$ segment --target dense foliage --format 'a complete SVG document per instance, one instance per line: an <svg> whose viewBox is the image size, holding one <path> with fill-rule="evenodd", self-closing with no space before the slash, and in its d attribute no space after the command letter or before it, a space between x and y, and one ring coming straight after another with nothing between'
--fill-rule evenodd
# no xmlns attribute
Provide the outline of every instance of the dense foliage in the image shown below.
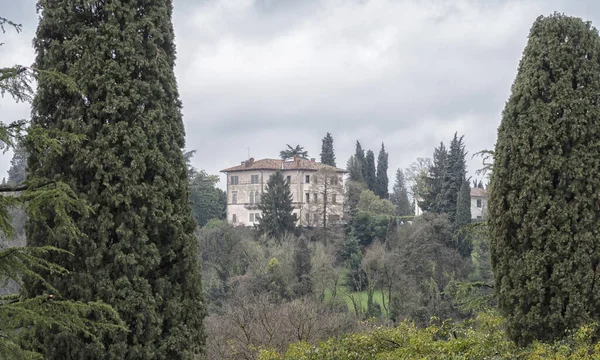
<svg viewBox="0 0 600 360"><path fill-rule="evenodd" d="M598 197L600 166L598 140L600 136L600 109L598 102L600 91L600 39L597 30L581 19L555 14L547 17L539 17L532 26L510 97L503 112L494 155L494 165L490 183L489 221L492 243L492 254L500 311L506 316L509 336L521 344L527 344L535 339L551 340L564 336L566 329L574 329L593 319L600 319L600 296L595 284L599 280L600 246L598 242L600 204Z"/></svg>
<svg viewBox="0 0 600 360"><path fill-rule="evenodd" d="M202 350L204 339L202 321L204 316L199 265L196 256L195 226L188 198L188 177L183 156L184 132L176 80L174 74L175 51L171 1L148 1L143 3L117 2L72 5L70 1L42 1L38 3L40 19L34 44L36 52L35 68L42 70L62 72L73 80L78 92L74 93L52 76L39 76L33 107L32 127L65 132L79 141L65 144L62 153L43 152L36 144L28 143L29 183L63 182L72 188L73 194L89 204L89 210L76 212L73 206L60 211L48 204L28 219L27 240L29 245L52 245L74 254L48 254L45 258L69 269L69 273L61 276L45 273L49 283L65 297L83 301L102 300L114 306L131 331L124 335L103 334L103 347L92 343L85 333L64 331L60 328L36 333L36 346L50 358L128 359L167 358L191 359ZM29 281L26 292L30 296L40 296L45 291L38 281ZM74 229L66 232L64 223L73 220Z"/></svg>
<svg viewBox="0 0 600 360"><path fill-rule="evenodd" d="M433 324L425 328L420 328L405 320L394 328L390 328L372 325L366 330L359 333L339 337L331 338L316 345L303 341L292 344L287 350L281 353L275 350L262 350L259 360L319 360L422 359L526 359L534 360L551 359L559 360L576 359L595 359L600 357L600 349L594 341L595 325L584 326L568 336L566 340L551 344L535 343L526 348L519 348L507 337L504 331L502 318L489 313L483 313L472 320L456 324L451 321L440 321L435 318Z"/></svg>
<svg viewBox="0 0 600 360"><path fill-rule="evenodd" d="M224 191L215 186L219 181L218 175L208 175L205 170L195 171L190 181L190 200L194 217L199 226L203 226L207 224L210 219L225 219L226 215L227 196Z"/></svg>
<svg viewBox="0 0 600 360"><path fill-rule="evenodd" d="M390 194L390 200L396 207L396 212L398 216L406 216L413 215L414 209L408 198L408 192L405 180L404 175L401 169L398 169L396 173L395 182L393 186L392 194Z"/></svg>
<svg viewBox="0 0 600 360"><path fill-rule="evenodd" d="M389 154L385 150L383 142L377 159L376 180L374 191L380 198L385 199L389 198L389 188L388 190L389 183L387 171L388 171L388 158Z"/></svg>

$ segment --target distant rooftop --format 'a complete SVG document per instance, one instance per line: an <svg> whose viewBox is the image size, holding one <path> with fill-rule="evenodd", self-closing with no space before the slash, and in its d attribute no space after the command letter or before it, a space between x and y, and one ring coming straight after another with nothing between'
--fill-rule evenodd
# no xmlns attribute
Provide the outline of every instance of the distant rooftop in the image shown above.
<svg viewBox="0 0 600 360"><path fill-rule="evenodd" d="M472 188L470 192L470 196L473 197L486 197L488 196L488 192L486 189L476 188Z"/></svg>
<svg viewBox="0 0 600 360"><path fill-rule="evenodd" d="M317 162L316 162L314 158L310 159L304 159L296 157L296 158L288 160L274 159L265 159L255 160L251 158L243 162L239 165L224 169L219 172L226 172L224 173L237 171L260 170L311 170L316 171L322 168L331 168L330 166ZM332 168L336 171L346 173L346 170L338 168Z"/></svg>

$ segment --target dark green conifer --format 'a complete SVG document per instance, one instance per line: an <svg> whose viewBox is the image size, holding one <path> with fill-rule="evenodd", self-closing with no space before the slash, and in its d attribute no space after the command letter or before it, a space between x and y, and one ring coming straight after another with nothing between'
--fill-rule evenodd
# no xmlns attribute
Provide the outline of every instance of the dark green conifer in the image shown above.
<svg viewBox="0 0 600 360"><path fill-rule="evenodd" d="M349 175L349 179L347 180L360 183L364 183L365 182L362 174L362 165L357 159L355 155L352 155L348 160L346 169L347 169Z"/></svg>
<svg viewBox="0 0 600 360"><path fill-rule="evenodd" d="M508 334L519 344L527 344L535 339L548 341L565 336L567 331L600 318L600 292L596 282L600 283L599 201L600 175L600 105L600 38L597 30L588 22L556 13L547 17L540 16L532 26L511 93L503 112L494 154L494 165L491 177L488 223L491 235L491 255L500 310L506 318Z"/></svg>
<svg viewBox="0 0 600 360"><path fill-rule="evenodd" d="M37 53L35 67L42 71L61 72L72 79L80 94L74 93L54 77L39 74L37 93L33 103L32 126L50 131L63 131L81 140L77 143L66 143L61 153L39 153L39 146L29 145L29 183L63 182L69 185L77 196L89 204L92 212L79 214L70 211L58 212L48 205L28 221L27 236L28 245L52 245L75 254L50 254L46 258L67 268L70 274L60 277L48 273L48 281L66 298L84 301L102 300L114 306L131 331L124 336L105 334L102 348L91 342L85 334L66 332L59 328L37 334L37 345L51 359L192 359L203 347L204 337L202 323L204 315L196 241L193 233L195 226L188 198L188 175L183 155L184 131L176 79L174 73L175 52L171 1L117 2L80 2L39 0L40 20L34 44ZM33 297L45 291L38 283L28 283L27 294ZM77 231L54 231L70 220Z"/></svg>
<svg viewBox="0 0 600 360"><path fill-rule="evenodd" d="M335 155L334 150L333 142L333 138L329 132L328 132L322 140L322 148L320 156L321 156L321 163L327 165L331 166L336 167Z"/></svg>
<svg viewBox="0 0 600 360"><path fill-rule="evenodd" d="M357 165L359 166L361 170L362 177L366 182L367 176L367 171L366 164L365 153L359 141L357 139L354 157L355 160Z"/></svg>
<svg viewBox="0 0 600 360"><path fill-rule="evenodd" d="M374 153L372 150L368 150L366 154L365 161L365 170L366 168L365 177L365 181L367 185L368 189L373 191L376 189L377 185L376 169Z"/></svg>
<svg viewBox="0 0 600 360"><path fill-rule="evenodd" d="M387 173L388 167L388 154L385 149L383 142L381 149L378 155L376 174L376 184L374 192L381 198L385 199L389 198L389 188L388 190L389 182Z"/></svg>
<svg viewBox="0 0 600 360"><path fill-rule="evenodd" d="M422 198L419 202L419 207L425 211L437 213L441 212L442 208L441 203L441 197L443 182L447 166L448 152L442 141L439 147L434 150L433 158L433 162L429 170L429 173L426 180L426 191L421 194L417 194Z"/></svg>
<svg viewBox="0 0 600 360"><path fill-rule="evenodd" d="M458 193L466 176L466 156L465 147L463 143L463 136L459 137L456 132L451 142L446 163L446 169L443 177L439 203L440 207L437 212L448 214L450 221L454 223L456 214Z"/></svg>
<svg viewBox="0 0 600 360"><path fill-rule="evenodd" d="M470 256L471 252L471 245L468 236L466 236L466 231L465 226L471 223L471 213L470 182L465 179L462 183L459 193L457 195L457 203L455 224L456 234L456 249L465 257Z"/></svg>
<svg viewBox="0 0 600 360"><path fill-rule="evenodd" d="M410 202L408 197L408 193L405 182L403 173L401 169L398 169L396 173L395 183L393 187L393 191L390 195L390 200L396 207L398 216L406 216L413 215L413 207Z"/></svg>
<svg viewBox="0 0 600 360"><path fill-rule="evenodd" d="M273 237L279 240L287 233L293 231L297 219L293 213L292 196L288 182L284 178L280 171L276 171L268 180L265 192L262 196L260 201L258 207L262 212L258 228L259 232Z"/></svg>

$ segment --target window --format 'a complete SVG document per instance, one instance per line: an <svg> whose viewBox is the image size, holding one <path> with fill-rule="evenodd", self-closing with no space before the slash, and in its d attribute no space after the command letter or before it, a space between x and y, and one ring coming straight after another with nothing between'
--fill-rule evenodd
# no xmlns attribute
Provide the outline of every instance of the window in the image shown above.
<svg viewBox="0 0 600 360"><path fill-rule="evenodd" d="M237 191L232 191L232 192L231 196L232 194L231 203L233 204L237 204Z"/></svg>
<svg viewBox="0 0 600 360"><path fill-rule="evenodd" d="M338 221L340 220L340 216L338 215L329 215L329 221L331 222Z"/></svg>
<svg viewBox="0 0 600 360"><path fill-rule="evenodd" d="M310 183L310 175L306 175L305 178L305 183L308 183L306 184Z"/></svg>
<svg viewBox="0 0 600 360"><path fill-rule="evenodd" d="M335 176L331 178L331 184L333 185L337 185L338 183L338 178L339 177Z"/></svg>
<svg viewBox="0 0 600 360"><path fill-rule="evenodd" d="M232 176L231 175L230 180L231 185L237 185L239 184L239 180L238 176Z"/></svg>
<svg viewBox="0 0 600 360"><path fill-rule="evenodd" d="M249 194L249 204L253 205L255 202L255 192L252 192L252 190Z"/></svg>
<svg viewBox="0 0 600 360"><path fill-rule="evenodd" d="M477 208L481 208L482 206L482 201L481 199L477 199Z"/></svg>
<svg viewBox="0 0 600 360"><path fill-rule="evenodd" d="M478 221L479 220L482 219L482 216L477 216Z"/></svg>
<svg viewBox="0 0 600 360"><path fill-rule="evenodd" d="M232 214L232 222L235 223L237 222L237 218L236 214Z"/></svg>
<svg viewBox="0 0 600 360"><path fill-rule="evenodd" d="M332 204L337 204L337 201L336 194L332 194Z"/></svg>
<svg viewBox="0 0 600 360"><path fill-rule="evenodd" d="M316 204L318 201L318 195L317 193L313 193L313 200Z"/></svg>
<svg viewBox="0 0 600 360"><path fill-rule="evenodd" d="M249 222L254 222L255 220L255 213L249 213Z"/></svg>
<svg viewBox="0 0 600 360"><path fill-rule="evenodd" d="M309 203L310 203L310 194L308 193L305 194L306 201L304 202Z"/></svg>
<svg viewBox="0 0 600 360"><path fill-rule="evenodd" d="M287 178L287 183L290 184L291 184L291 176L288 175Z"/></svg>
<svg viewBox="0 0 600 360"><path fill-rule="evenodd" d="M259 182L259 176L257 175L251 175L251 184L258 184Z"/></svg>

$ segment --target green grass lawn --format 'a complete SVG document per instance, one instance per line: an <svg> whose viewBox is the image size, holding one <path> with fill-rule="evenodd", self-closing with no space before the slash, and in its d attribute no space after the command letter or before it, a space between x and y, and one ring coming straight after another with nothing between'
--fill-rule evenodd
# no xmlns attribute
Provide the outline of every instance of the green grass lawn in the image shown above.
<svg viewBox="0 0 600 360"><path fill-rule="evenodd" d="M348 310L353 313L355 312L354 306L351 297L353 297L358 305L359 309L364 313L366 312L368 299L366 291L354 292L350 292L346 285L340 285L337 289L336 297L345 301L348 307ZM382 316L388 316L388 311L385 310L383 306L382 294L381 290L376 290L373 297L373 301L381 306ZM325 293L325 301L328 301L331 297L332 293L328 288ZM386 306L388 301L386 296Z"/></svg>

